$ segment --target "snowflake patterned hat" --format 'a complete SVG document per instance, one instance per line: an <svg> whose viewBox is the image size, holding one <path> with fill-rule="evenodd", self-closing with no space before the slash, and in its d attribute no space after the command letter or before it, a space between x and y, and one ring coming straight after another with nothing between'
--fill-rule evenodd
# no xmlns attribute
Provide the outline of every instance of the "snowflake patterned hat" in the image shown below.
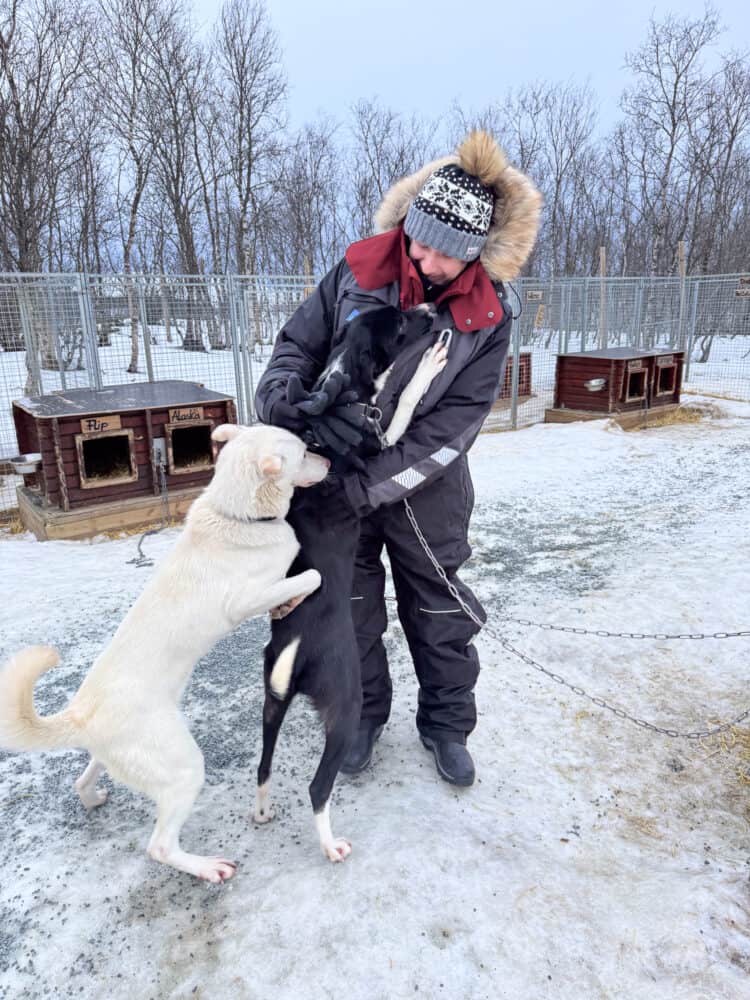
<svg viewBox="0 0 750 1000"><path fill-rule="evenodd" d="M452 164L438 168L429 177L410 206L404 222L404 231L406 235L450 257L469 262L478 257L487 238L494 207L494 193L478 179L457 165Z"/></svg>

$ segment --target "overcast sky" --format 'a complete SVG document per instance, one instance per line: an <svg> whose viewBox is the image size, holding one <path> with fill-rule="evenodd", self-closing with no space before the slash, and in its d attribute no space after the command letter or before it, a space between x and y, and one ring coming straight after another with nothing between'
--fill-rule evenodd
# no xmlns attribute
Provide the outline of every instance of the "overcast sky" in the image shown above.
<svg viewBox="0 0 750 1000"><path fill-rule="evenodd" d="M644 40L652 10L658 20L669 11L697 17L705 10L703 0L683 0L667 3L651 0L605 3L600 0L539 0L505 5L497 0L431 0L423 5L410 0L268 0L269 15L281 41L289 84L289 108L293 126L312 119L321 111L343 120L350 106L361 98L378 97L391 108L408 114L416 110L431 118L442 116L456 99L465 110L478 109L503 96L509 88L536 80L584 82L588 79L599 98L602 125L606 128L618 117L617 101L627 79L623 56ZM726 30L716 48L750 51L750 20L746 0L728 0L716 5ZM221 4L215 0L193 0L196 22L203 30L211 25Z"/></svg>

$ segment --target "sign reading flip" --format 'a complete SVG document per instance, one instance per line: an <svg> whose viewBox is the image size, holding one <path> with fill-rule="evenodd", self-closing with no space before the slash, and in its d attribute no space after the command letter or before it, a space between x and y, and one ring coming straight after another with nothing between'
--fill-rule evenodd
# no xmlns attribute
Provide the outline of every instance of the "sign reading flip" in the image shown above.
<svg viewBox="0 0 750 1000"><path fill-rule="evenodd" d="M109 415L100 415L84 418L80 420L81 432L85 434L90 433L99 433L104 431L121 429L121 419L119 414L113 414Z"/></svg>

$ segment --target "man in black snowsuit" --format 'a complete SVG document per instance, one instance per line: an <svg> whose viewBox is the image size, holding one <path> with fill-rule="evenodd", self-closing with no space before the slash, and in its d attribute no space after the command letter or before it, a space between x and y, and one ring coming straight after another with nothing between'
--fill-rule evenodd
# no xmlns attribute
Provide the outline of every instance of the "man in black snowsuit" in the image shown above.
<svg viewBox="0 0 750 1000"><path fill-rule="evenodd" d="M311 424L287 392L288 377L296 374L308 390L325 368L329 353L345 336L347 322L364 311L387 303L405 311L423 302L435 303L434 332L404 348L377 402L387 424L401 391L437 330L452 329L447 363L421 401L402 439L366 462L365 470L341 476L342 497L362 520L351 606L361 660L363 703L359 732L341 768L346 773L357 773L369 765L374 745L390 713L392 689L382 637L387 625L381 555L384 546L389 556L400 618L420 684L416 724L424 745L433 752L439 774L452 784L471 785L475 769L465 741L476 725L474 689L480 666L472 640L478 628L441 582L407 519L403 498L407 498L430 548L467 605L483 620L482 607L456 573L470 554L467 534L474 496L466 456L500 390L509 345L511 318L502 283L515 277L533 249L542 199L529 179L509 165L494 140L485 132L472 132L453 155L431 163L392 187L374 217L379 234L354 244L295 313L278 336L271 361L258 386L256 404L260 419L299 432ZM313 418L312 429L321 441L342 451L358 433L359 408L339 406Z"/></svg>

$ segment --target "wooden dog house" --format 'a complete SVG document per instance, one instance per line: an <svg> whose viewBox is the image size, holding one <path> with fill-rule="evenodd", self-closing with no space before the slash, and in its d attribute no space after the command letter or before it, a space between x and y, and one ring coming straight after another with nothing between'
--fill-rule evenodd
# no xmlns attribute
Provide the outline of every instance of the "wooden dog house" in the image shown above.
<svg viewBox="0 0 750 1000"><path fill-rule="evenodd" d="M212 477L215 457L210 434L216 425L237 421L233 398L192 383L177 380L113 386L99 390L81 389L16 400L11 404L20 453L38 453L35 472L27 473L18 492L21 521L39 537L83 537L108 528L127 527L159 518L163 476L172 514L182 514Z"/></svg>
<svg viewBox="0 0 750 1000"><path fill-rule="evenodd" d="M545 411L547 421L581 419L619 414L639 413L656 408L677 406L680 401L684 352L646 351L633 348L610 348L576 353L558 355L555 380L554 409Z"/></svg>

